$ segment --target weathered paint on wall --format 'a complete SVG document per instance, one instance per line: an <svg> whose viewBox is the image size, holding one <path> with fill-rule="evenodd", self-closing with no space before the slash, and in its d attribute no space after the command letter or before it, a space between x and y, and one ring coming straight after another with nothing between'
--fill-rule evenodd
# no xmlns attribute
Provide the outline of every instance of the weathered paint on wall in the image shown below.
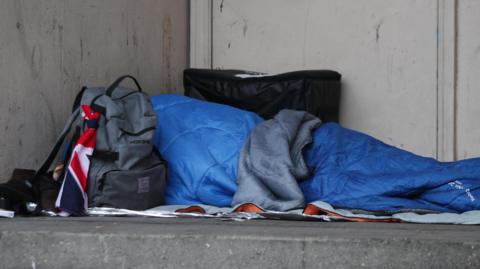
<svg viewBox="0 0 480 269"><path fill-rule="evenodd" d="M182 70L187 66L187 36L188 32L187 1L157 0L49 0L35 1L5 0L0 2L0 91L2 95L0 99L0 182L6 180L14 167L37 168L48 152L69 114L74 97L82 85L105 85L122 74L131 74L137 76L145 90L152 94L163 92L182 92Z"/></svg>
<svg viewBox="0 0 480 269"><path fill-rule="evenodd" d="M274 73L300 69L333 69L343 74L343 89L341 123L345 126L368 133L388 143L423 155L436 157L437 151L437 68L437 0L370 0L366 1L352 0L335 1L331 0L269 0L257 1L213 0L213 67L218 68L237 68Z"/></svg>
<svg viewBox="0 0 480 269"><path fill-rule="evenodd" d="M458 20L457 55L458 59L457 82L457 93L456 108L457 112L456 119L456 154L458 158L476 157L480 156L480 1L476 0L460 0L458 6Z"/></svg>

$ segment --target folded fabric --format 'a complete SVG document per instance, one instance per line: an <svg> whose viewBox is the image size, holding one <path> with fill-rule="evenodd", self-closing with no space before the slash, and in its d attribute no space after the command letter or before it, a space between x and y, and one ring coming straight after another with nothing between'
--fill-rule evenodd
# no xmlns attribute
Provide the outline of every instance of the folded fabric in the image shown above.
<svg viewBox="0 0 480 269"><path fill-rule="evenodd" d="M312 142L312 131L320 125L321 121L316 117L303 111L281 110L273 119L265 121L257 125L246 142L241 152L239 161L237 178L238 188L233 199L232 206L248 203L253 203L270 210L285 211L305 207L305 199L297 181L308 178L310 174L303 157L303 148Z"/></svg>

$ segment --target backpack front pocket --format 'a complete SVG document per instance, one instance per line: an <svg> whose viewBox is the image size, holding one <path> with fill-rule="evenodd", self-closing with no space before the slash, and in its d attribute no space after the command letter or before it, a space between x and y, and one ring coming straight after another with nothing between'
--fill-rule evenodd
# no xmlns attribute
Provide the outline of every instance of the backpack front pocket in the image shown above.
<svg viewBox="0 0 480 269"><path fill-rule="evenodd" d="M95 206L100 206L138 210L144 210L164 204L164 193L166 181L166 163L160 162L152 167L144 170L129 170L123 171L117 170L106 173L101 183L101 197Z"/></svg>

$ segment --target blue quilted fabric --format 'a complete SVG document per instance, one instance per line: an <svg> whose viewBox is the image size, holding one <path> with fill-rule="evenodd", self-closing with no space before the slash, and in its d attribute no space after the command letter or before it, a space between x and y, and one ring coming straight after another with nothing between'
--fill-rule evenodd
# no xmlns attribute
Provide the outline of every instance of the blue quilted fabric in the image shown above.
<svg viewBox="0 0 480 269"><path fill-rule="evenodd" d="M157 148L168 163L168 178L166 192L166 203L179 205L204 204L218 206L230 206L232 198L237 188L236 181L238 156L241 149L250 132L262 119L254 113L248 112L224 105L206 102L179 95L161 95L152 97L152 103L157 114L158 123L154 143Z"/></svg>
<svg viewBox="0 0 480 269"><path fill-rule="evenodd" d="M375 211L395 212L416 209L443 212L462 212L476 209L480 209L480 159L478 158L454 162L439 162L434 159L423 157L383 143L372 137L340 126L334 123L328 123L323 125L314 132L314 141L304 153L305 160L314 174L311 178L301 183L301 187L308 202L321 200L337 207Z"/></svg>

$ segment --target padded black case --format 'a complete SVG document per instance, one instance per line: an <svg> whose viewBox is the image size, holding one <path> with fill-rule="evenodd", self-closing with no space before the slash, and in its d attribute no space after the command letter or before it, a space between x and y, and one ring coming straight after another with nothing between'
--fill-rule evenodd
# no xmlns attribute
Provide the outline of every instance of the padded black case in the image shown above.
<svg viewBox="0 0 480 269"><path fill-rule="evenodd" d="M303 110L317 116L324 122L333 121L338 122L341 90L341 75L337 72L329 70L313 70L297 71L273 75L267 75L250 71L234 70L186 69L184 73L184 79L185 95L195 98L208 101L230 105L239 108L255 112L267 119L272 118L279 110L286 109Z"/></svg>

